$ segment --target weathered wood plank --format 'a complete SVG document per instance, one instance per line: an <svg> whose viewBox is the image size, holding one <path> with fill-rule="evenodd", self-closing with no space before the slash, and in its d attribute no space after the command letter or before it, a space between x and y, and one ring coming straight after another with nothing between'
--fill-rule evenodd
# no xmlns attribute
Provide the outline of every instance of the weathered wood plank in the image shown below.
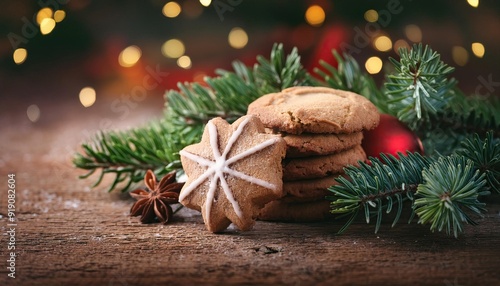
<svg viewBox="0 0 500 286"><path fill-rule="evenodd" d="M450 238L441 233L431 233L427 227L402 222L393 229L385 222L379 234L373 234L374 228L358 221L342 236L334 235L343 222L332 222L301 224L258 222L252 231L242 233L231 229L223 234L212 234L206 230L199 215L186 211L171 224L165 226L157 224L143 225L135 218L128 217L128 213L133 201L118 194L104 192L104 187L93 190L89 189L90 181L77 180L77 175L83 173L70 165L70 153L57 150L75 150L80 139L71 136L79 126L76 121L72 124L53 126L45 130L2 130L2 160L0 165L1 185L5 186L7 173L15 173L17 182L16 205L19 219L16 231L16 279L7 278L6 260L8 253L6 246L7 228L5 187L1 189L0 223L2 234L0 249L0 285L117 285L236 284L271 285L280 284L305 285L500 285L500 246L500 202L494 200L488 201L488 212L477 227L468 226L459 239Z"/></svg>

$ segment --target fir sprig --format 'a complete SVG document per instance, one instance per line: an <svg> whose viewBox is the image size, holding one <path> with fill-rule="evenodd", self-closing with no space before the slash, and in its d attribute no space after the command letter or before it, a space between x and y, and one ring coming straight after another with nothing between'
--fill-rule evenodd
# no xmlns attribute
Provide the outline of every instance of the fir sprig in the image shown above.
<svg viewBox="0 0 500 286"><path fill-rule="evenodd" d="M462 232L464 223L475 224L466 211L479 215L484 211L484 203L479 202L478 197L488 195L490 189L498 191L500 170L500 141L494 140L491 131L484 140L476 134L473 138L465 141L461 150L454 154L448 156L424 157L417 153L408 153L406 157L399 153L399 159L393 156L381 154L382 160L370 157L370 164L360 163L359 167L350 166L345 169L346 178L340 177L336 179L340 184L328 189L335 195L327 197L331 202L331 212L337 214L350 215L346 223L338 232L342 233L353 222L360 212L364 213L366 222L370 223L370 216L376 216L375 233L379 230L383 213L390 213L396 203L397 211L392 226L396 224L403 210L403 200L410 200L412 204L410 222L414 212L419 218L419 224L429 224L432 231L443 231L456 237Z"/></svg>
<svg viewBox="0 0 500 286"><path fill-rule="evenodd" d="M478 196L490 194L484 188L486 182L484 173L474 167L474 162L462 156L454 155L445 157L441 157L434 163L422 171L424 182L419 185L416 194L417 198L414 203L415 212L419 218L419 223L424 224L430 224L431 231L440 231L445 230L448 235L452 233L457 238L459 232L463 232L463 223L476 224L469 216L465 210L468 210L475 214L481 216L481 212L485 211L484 204L479 202Z"/></svg>
<svg viewBox="0 0 500 286"><path fill-rule="evenodd" d="M82 144L83 152L75 155L73 162L76 167L90 171L86 175L82 175L81 178L87 178L98 170L100 170L99 176L93 187L99 185L106 174L115 174L114 180L107 190L111 191L123 183L120 187L123 190L127 190L133 183L142 181L147 170L152 169L156 175L160 177L168 173L169 171L181 169L178 152L172 150L180 150L185 146L193 143L198 139L193 137L190 132L189 128L180 130L165 122L155 122L146 127L133 129L126 132L114 131L106 133L100 132L90 143Z"/></svg>
<svg viewBox="0 0 500 286"><path fill-rule="evenodd" d="M457 153L469 159L471 159L477 169L484 173L487 184L491 189L500 194L500 140L494 140L493 132L489 132L483 141L476 133L472 138L465 140L462 144L463 149L458 151Z"/></svg>
<svg viewBox="0 0 500 286"><path fill-rule="evenodd" d="M403 48L399 50L400 60L390 59L394 66L396 71L394 74L389 74L385 83L386 93L389 99L389 107L393 114L396 114L399 119L407 124L413 129L417 129L421 123L429 122L429 115L435 114L446 106L453 96L453 89L456 84L456 80L447 76L455 69L441 61L439 54L426 45L423 49L421 44L413 46L410 50Z"/></svg>
<svg viewBox="0 0 500 286"><path fill-rule="evenodd" d="M400 153L398 159L394 156L390 155L381 154L382 160L375 158L370 158L370 165L361 161L359 167L350 166L345 169L345 174L348 179L341 176L336 179L340 184L333 186L328 189L335 195L326 198L332 200L331 207L332 205L331 213L338 214L351 215L347 222L339 231L341 234L354 220L361 210L364 214L365 219L368 224L372 215L376 216L375 232L378 232L382 221L382 214L391 212L395 203L397 207L396 214L392 224L393 227L398 221L403 210L403 201L409 200L413 200L413 195L416 191L417 187L422 181L422 170L430 165L430 159L418 153L408 153L406 157Z"/></svg>
<svg viewBox="0 0 500 286"><path fill-rule="evenodd" d="M273 92L277 92L286 88L294 86L311 85L312 83L307 72L303 67L300 60L301 58L296 48L293 48L289 55L286 55L282 44L274 44L269 60L261 56L257 56L257 63L254 67L255 82L259 88L259 94L262 95Z"/></svg>

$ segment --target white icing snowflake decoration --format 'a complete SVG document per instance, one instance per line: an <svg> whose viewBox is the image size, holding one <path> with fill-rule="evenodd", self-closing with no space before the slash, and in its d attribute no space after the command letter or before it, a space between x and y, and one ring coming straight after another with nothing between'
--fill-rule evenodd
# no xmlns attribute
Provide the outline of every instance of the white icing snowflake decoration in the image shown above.
<svg viewBox="0 0 500 286"><path fill-rule="evenodd" d="M210 215L211 209L218 183L221 185L225 195L232 205L235 212L239 218L244 217L241 209L226 181L224 175L226 174L272 190L276 190L276 185L232 169L230 165L275 143L280 139L276 138L269 139L242 152L228 159L227 156L235 142L237 141L245 126L250 121L250 116L240 123L236 131L233 132L226 145L222 154L220 153L218 143L218 134L216 126L210 121L207 124L211 148L213 153L214 160L208 159L195 154L190 153L184 150L179 151L181 155L193 161L206 168L205 172L182 191L179 197L179 201L183 200L195 189L207 179L210 178L206 201L205 204L208 224Z"/></svg>

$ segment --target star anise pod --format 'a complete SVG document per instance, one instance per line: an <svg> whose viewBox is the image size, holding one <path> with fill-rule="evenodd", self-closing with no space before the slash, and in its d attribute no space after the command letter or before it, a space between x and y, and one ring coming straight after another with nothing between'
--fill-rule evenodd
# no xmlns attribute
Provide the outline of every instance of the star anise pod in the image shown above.
<svg viewBox="0 0 500 286"><path fill-rule="evenodd" d="M148 170L144 178L144 182L149 190L138 189L131 192L130 195L137 200L132 207L130 211L131 216L141 216L139 220L143 223L151 223L156 221L156 219L165 224L169 221L173 214L172 208L170 204L178 203L179 193L184 184L184 183L176 183L175 171L164 176L158 184L154 173L150 170Z"/></svg>

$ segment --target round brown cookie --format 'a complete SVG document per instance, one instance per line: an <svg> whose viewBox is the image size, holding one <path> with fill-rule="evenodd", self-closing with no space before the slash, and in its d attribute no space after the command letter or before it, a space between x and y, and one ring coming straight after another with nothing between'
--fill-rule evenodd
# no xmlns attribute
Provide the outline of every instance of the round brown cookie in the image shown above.
<svg viewBox="0 0 500 286"><path fill-rule="evenodd" d="M286 194L281 200L288 202L305 202L318 200L323 199L327 196L333 194L327 189L334 185L338 185L338 183L335 179L342 175L340 174L334 175L322 178L305 180L289 181L283 182L283 189Z"/></svg>
<svg viewBox="0 0 500 286"><path fill-rule="evenodd" d="M297 222L306 222L321 221L333 216L330 212L330 201L324 200L302 203L288 203L281 200L275 200L265 205L259 214L258 219L268 221Z"/></svg>
<svg viewBox="0 0 500 286"><path fill-rule="evenodd" d="M286 145L282 138L278 136L264 133L264 127L258 118L254 116L244 116L236 121L231 125L221 118L216 118L209 121L206 126L200 143L187 146L180 151L182 166L187 176L187 180L179 195L179 200L183 205L201 212L207 229L213 232L220 232L227 228L232 221L240 230L248 230L253 226L260 209L267 203L283 196L282 183L282 168L281 161L285 155Z"/></svg>
<svg viewBox="0 0 500 286"><path fill-rule="evenodd" d="M363 137L363 132L356 132L351 134L321 134L303 133L299 135L282 133L282 135L287 145L286 157L291 158L306 157L311 156L326 155L340 152L361 144Z"/></svg>
<svg viewBox="0 0 500 286"><path fill-rule="evenodd" d="M328 155L303 158L299 158L285 159L283 162L283 181L291 181L325 177L337 173L343 172L343 168L349 165L358 165L358 161L362 161L366 160L366 155L363 149L359 144L353 148L337 153Z"/></svg>
<svg viewBox="0 0 500 286"><path fill-rule="evenodd" d="M362 96L352 92L323 87L314 87L300 86L286 89L278 93L273 93L262 96L250 104L247 113L257 115L266 127L288 133L293 134L300 134L304 132L315 133L351 133L371 129L377 126L379 122L379 114L377 109L369 100Z"/></svg>

